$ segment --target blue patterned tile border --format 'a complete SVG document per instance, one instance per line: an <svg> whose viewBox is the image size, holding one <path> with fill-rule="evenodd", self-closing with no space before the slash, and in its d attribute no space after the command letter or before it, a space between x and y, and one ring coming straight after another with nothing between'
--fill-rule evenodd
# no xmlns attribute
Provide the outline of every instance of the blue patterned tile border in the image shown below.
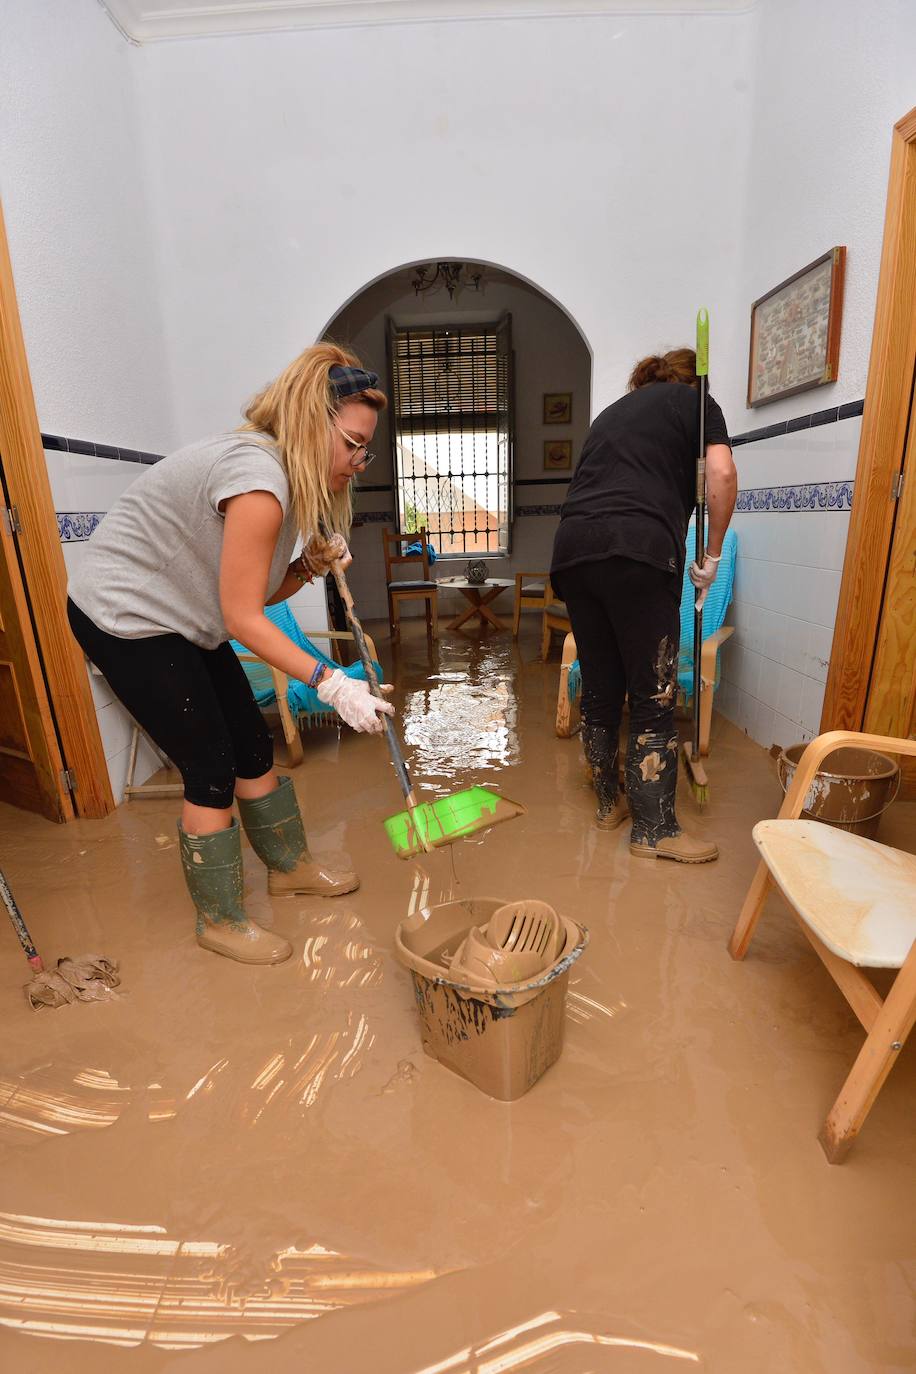
<svg viewBox="0 0 916 1374"><path fill-rule="evenodd" d="M562 508L561 504L539 504L535 505L515 506L514 515L518 517L525 516L559 516Z"/></svg>
<svg viewBox="0 0 916 1374"><path fill-rule="evenodd" d="M61 542L78 542L88 540L103 518L106 512L57 512L57 520L60 538Z"/></svg>
<svg viewBox="0 0 916 1374"><path fill-rule="evenodd" d="M739 490L736 506L736 513L772 513L806 511L851 511L854 480L845 480L765 488Z"/></svg>
<svg viewBox="0 0 916 1374"><path fill-rule="evenodd" d="M366 524L387 523L394 524L395 515L392 510L378 510L380 511L361 512L357 512L354 516L353 522L356 527Z"/></svg>

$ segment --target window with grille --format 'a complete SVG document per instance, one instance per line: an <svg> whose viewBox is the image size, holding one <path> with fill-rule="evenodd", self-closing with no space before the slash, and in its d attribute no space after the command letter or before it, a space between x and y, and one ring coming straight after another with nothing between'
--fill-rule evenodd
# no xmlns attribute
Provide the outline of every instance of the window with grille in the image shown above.
<svg viewBox="0 0 916 1374"><path fill-rule="evenodd" d="M439 557L509 553L511 531L513 428L512 420L511 321L507 314L494 325L405 328L389 325L393 440L399 527L405 533L425 526Z"/></svg>

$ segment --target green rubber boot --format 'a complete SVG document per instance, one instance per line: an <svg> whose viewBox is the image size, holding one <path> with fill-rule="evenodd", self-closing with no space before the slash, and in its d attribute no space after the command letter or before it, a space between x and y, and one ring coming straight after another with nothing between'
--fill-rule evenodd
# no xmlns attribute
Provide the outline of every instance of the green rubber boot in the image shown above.
<svg viewBox="0 0 916 1374"><path fill-rule="evenodd" d="M201 947L245 963L258 964L274 964L286 960L292 954L292 946L284 938L266 930L246 917L243 906L241 839L238 822L233 818L230 828L211 834L196 836L187 834L178 824L179 845L185 880L197 913L197 941Z"/></svg>
<svg viewBox="0 0 916 1374"><path fill-rule="evenodd" d="M356 873L333 871L313 860L308 848L299 806L291 779L285 776L279 778L277 788L266 796L251 800L238 799L239 810L245 832L256 854L268 869L268 892L273 896L296 894L305 895L338 896L354 891L360 886Z"/></svg>

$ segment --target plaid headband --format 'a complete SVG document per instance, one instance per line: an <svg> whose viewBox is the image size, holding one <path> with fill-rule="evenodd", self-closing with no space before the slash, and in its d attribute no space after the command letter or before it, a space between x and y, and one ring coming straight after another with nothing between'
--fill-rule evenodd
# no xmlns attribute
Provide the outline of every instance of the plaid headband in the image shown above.
<svg viewBox="0 0 916 1374"><path fill-rule="evenodd" d="M338 399L357 394L367 390L376 388L379 380L378 374L356 367L333 365L329 371L329 381L332 389Z"/></svg>

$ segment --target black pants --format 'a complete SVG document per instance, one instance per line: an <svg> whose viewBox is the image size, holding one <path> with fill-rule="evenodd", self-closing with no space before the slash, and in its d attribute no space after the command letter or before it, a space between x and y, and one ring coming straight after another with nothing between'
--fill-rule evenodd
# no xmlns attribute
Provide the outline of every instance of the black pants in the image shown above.
<svg viewBox="0 0 916 1374"><path fill-rule="evenodd" d="M632 841L654 844L661 838L680 833L674 810L679 743L674 720L680 628L679 622L680 580L676 575L627 558L613 557L567 568L554 580L568 607L582 673L583 746L594 773L600 813L612 809L618 790L618 742L623 703L628 698L630 730L625 773L627 796L633 821Z"/></svg>
<svg viewBox="0 0 916 1374"><path fill-rule="evenodd" d="M67 607L71 630L85 653L104 675L114 693L145 732L182 773L185 800L195 805L227 810L233 803L235 778L255 778L266 774L274 764L272 739L239 660L228 642L211 651L199 648L176 633L129 640L115 637L100 629L69 599Z"/></svg>

